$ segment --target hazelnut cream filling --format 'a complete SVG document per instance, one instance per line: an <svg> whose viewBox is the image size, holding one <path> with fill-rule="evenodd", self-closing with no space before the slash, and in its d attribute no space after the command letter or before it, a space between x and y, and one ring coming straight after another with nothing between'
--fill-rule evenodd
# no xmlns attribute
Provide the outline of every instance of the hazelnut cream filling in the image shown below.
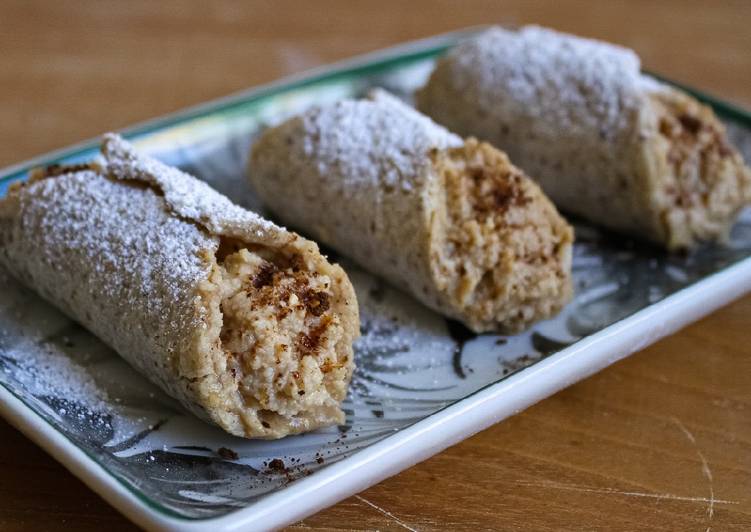
<svg viewBox="0 0 751 532"><path fill-rule="evenodd" d="M717 236L726 225L728 218L734 215L745 193L740 173L745 171L737 154L728 143L724 133L709 112L687 99L668 94L657 93L650 96L658 115L658 133L662 148L661 173L663 180L663 207L662 222L677 247L682 242L689 243L695 239L711 238Z"/></svg>
<svg viewBox="0 0 751 532"><path fill-rule="evenodd" d="M434 229L445 228L445 233L436 236L433 247L434 263L438 265L437 277L443 280L445 292L462 308L469 308L479 323L507 322L510 329L519 329L540 312L555 312L569 289L567 280L566 259L572 237L570 229L560 218L550 203L533 200L527 179L520 170L511 165L506 155L487 144L470 139L463 146L438 153L436 163L445 192L445 209L439 209L435 216L446 221L434 225Z"/></svg>
<svg viewBox="0 0 751 532"><path fill-rule="evenodd" d="M332 309L333 296L329 277L304 269L300 257L285 260L264 258L264 250L239 249L219 259L222 324L220 336L222 348L227 358L227 369L234 379L245 406L244 422L270 430L297 417L315 417L315 411L335 412L342 397L332 397L332 383L340 381L348 361L338 359L337 346L344 334L340 319Z"/></svg>

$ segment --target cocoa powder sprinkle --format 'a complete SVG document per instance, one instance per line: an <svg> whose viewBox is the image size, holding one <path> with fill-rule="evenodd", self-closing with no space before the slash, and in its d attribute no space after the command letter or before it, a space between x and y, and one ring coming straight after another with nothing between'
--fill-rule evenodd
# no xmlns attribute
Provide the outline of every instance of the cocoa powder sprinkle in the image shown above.
<svg viewBox="0 0 751 532"><path fill-rule="evenodd" d="M231 449L225 447L221 447L217 450L217 454L222 458L226 460L237 460L239 457L238 453Z"/></svg>

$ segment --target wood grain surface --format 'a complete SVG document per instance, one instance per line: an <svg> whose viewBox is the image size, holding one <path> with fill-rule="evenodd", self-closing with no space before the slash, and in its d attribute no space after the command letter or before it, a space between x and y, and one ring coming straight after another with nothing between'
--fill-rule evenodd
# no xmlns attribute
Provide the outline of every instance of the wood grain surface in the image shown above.
<svg viewBox="0 0 751 532"><path fill-rule="evenodd" d="M635 48L648 68L751 108L751 2L640 1L458 2L409 1L243 2L41 2L1 0L0 5L0 167L97 134L327 62L404 41L470 25L495 22L517 24L533 22L584 35L606 39ZM751 297L746 296L700 322L525 411L408 470L291 527L316 530L713 530L751 530ZM133 527L106 503L10 426L0 421L0 530L127 530Z"/></svg>

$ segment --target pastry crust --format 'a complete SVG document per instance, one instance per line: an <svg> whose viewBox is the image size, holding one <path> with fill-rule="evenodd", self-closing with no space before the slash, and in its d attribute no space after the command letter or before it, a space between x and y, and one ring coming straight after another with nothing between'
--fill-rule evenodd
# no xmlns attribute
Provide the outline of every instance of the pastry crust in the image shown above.
<svg viewBox="0 0 751 532"><path fill-rule="evenodd" d="M736 150L728 144L723 126L710 109L689 96L641 73L639 59L631 50L532 26L513 31L494 28L461 44L439 60L426 86L416 94L417 106L436 121L463 135L474 135L505 150L514 162L535 178L558 207L609 228L648 239L672 250L692 247L702 241L726 238L738 211L751 200L751 173Z"/></svg>
<svg viewBox="0 0 751 532"><path fill-rule="evenodd" d="M353 258L363 267L386 278L438 312L461 321L475 331L518 331L557 312L571 296L570 267L573 232L539 188L498 150L472 139L462 140L384 92L377 91L367 100L348 100L310 110L264 132L252 148L249 177L259 195L286 224L303 229L318 240Z"/></svg>
<svg viewBox="0 0 751 532"><path fill-rule="evenodd" d="M325 261L316 245L235 205L202 182L136 152L118 136L107 135L102 148L103 164L45 170L11 191L0 202L0 262L25 283L76 319L192 412L235 435L256 438L276 438L342 422L344 416L339 404L344 399L353 368L352 343L360 328L354 290L342 269Z"/></svg>

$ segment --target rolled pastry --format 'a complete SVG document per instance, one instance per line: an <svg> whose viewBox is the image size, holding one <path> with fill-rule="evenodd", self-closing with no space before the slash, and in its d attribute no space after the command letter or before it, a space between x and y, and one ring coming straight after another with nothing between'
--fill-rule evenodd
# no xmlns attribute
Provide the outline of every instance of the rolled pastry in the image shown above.
<svg viewBox="0 0 751 532"><path fill-rule="evenodd" d="M493 28L455 47L439 61L426 86L417 93L417 106L438 122L463 135L475 135L505 150L514 162L535 178L559 208L615 230L633 234L673 249L693 247L699 241L725 238L739 209L751 199L751 173L736 150L728 144L724 127L710 109L686 94L641 73L639 58L630 50L537 27L525 27L518 31Z"/></svg>
<svg viewBox="0 0 751 532"><path fill-rule="evenodd" d="M341 268L326 261L315 244L237 206L205 184L155 160L141 156L120 138L109 134L102 145L104 163L70 167L52 167L36 173L28 182L15 187L0 202L0 262L22 281L87 328L189 410L234 435L255 438L276 438L343 422L342 402L353 370L352 342L359 330L358 307L351 283Z"/></svg>
<svg viewBox="0 0 751 532"><path fill-rule="evenodd" d="M410 293L429 307L463 322L474 331L516 331L557 312L569 298L572 230L537 186L509 161L505 154L484 143L459 138L381 90L365 100L347 100L310 110L264 132L252 148L249 177L260 197L285 223L297 227Z"/></svg>

